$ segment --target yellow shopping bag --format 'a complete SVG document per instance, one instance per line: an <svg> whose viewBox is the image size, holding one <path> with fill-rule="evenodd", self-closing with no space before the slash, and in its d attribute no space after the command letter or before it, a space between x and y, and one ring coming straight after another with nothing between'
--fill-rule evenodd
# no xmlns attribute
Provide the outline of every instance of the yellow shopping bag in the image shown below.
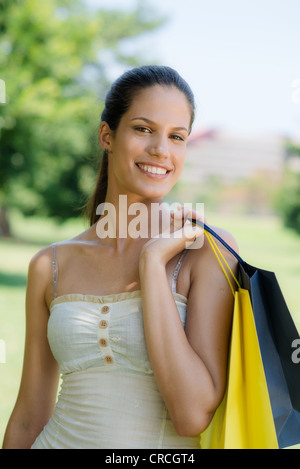
<svg viewBox="0 0 300 469"><path fill-rule="evenodd" d="M200 436L201 449L278 449L278 444L270 401L263 365L256 329L250 297L248 290L241 288L213 239L206 233L207 237L228 280L235 297L228 370L227 388L222 402L215 413L212 421L206 430ZM238 288L235 292L222 263L225 263L237 285Z"/></svg>

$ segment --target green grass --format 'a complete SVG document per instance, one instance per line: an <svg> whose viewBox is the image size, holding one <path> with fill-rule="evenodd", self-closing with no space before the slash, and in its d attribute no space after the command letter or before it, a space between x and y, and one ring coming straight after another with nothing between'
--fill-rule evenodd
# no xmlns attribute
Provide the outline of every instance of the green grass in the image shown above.
<svg viewBox="0 0 300 469"><path fill-rule="evenodd" d="M27 269L31 257L41 248L55 241L71 237L88 227L79 220L73 220L58 226L49 220L30 219L26 220L14 213L13 224L16 240L0 239L0 338L6 342L6 364L0 364L0 443L2 441L6 425L14 405L17 395L21 375L23 355L25 322L24 309ZM286 300L299 330L300 328L300 237L282 227L278 219L274 218L223 216L206 213L207 222L211 224L221 226L231 231L238 242L241 256L248 262L266 269L275 271Z"/></svg>
<svg viewBox="0 0 300 469"><path fill-rule="evenodd" d="M29 261L37 251L55 241L70 238L87 228L82 221L72 220L58 226L53 222L49 220L32 219L26 220L14 213L13 218L13 229L16 239L0 239L0 339L6 342L6 364L0 363L0 444L2 444L5 429L16 399L19 386L22 368L25 330L25 296L27 273Z"/></svg>
<svg viewBox="0 0 300 469"><path fill-rule="evenodd" d="M242 258L249 263L260 267L267 270L274 271L279 283L291 313L296 323L299 331L300 329L300 236L289 230L285 229L277 218L244 217L221 217L213 216L213 223L228 229L234 236L238 243L239 247L239 252Z"/></svg>

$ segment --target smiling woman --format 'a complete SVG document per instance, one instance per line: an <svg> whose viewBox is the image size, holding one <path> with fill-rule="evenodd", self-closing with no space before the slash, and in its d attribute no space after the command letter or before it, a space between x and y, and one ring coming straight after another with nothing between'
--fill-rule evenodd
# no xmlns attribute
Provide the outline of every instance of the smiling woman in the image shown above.
<svg viewBox="0 0 300 469"><path fill-rule="evenodd" d="M115 194L122 193L139 195L143 199L160 199L171 190L181 174L185 159L187 139L191 116L190 107L184 94L173 86L154 85L138 93L131 105L120 121L117 130L112 130L107 122L102 122L99 133L100 143L103 149L108 152L109 163L108 168L108 191L106 195L106 200L110 201ZM148 117L138 117L142 112Z"/></svg>
<svg viewBox="0 0 300 469"><path fill-rule="evenodd" d="M233 295L214 255L201 230L190 225L187 216L202 219L202 214L180 207L171 215L162 201L180 177L185 159L187 140L194 118L194 99L189 86L173 69L161 66L148 66L131 70L120 77L113 85L107 96L99 130L99 142L105 154L90 207L90 228L73 239L53 244L37 253L30 263L27 286L26 317L26 341L23 374L17 402L8 425L3 448L63 448L201 448L199 434L207 427L223 396L226 383L227 354L233 307ZM97 208L107 205L114 208L114 237L102 236L101 229L104 213ZM139 224L149 227L149 236L131 236L129 228L135 220L136 206L140 206ZM157 233L153 235L154 209L159 204L161 221L167 220L170 236L165 237L162 223L158 223ZM236 249L233 237L222 230L216 229L229 244ZM62 386L56 403L59 372L62 376ZM235 271L235 260L228 259L231 268ZM186 249L187 245L197 246L199 240L199 248Z"/></svg>
<svg viewBox="0 0 300 469"><path fill-rule="evenodd" d="M99 204L105 201L107 195L108 177L108 158L111 151L110 141L116 134L128 129L132 132L127 134L133 138L135 142L147 138L148 148L140 149L141 153L137 157L135 163L142 171L152 174L156 174L165 168L169 174L173 168L168 158L164 158L163 153L168 146L163 140L163 135L159 120L167 122L168 126L166 138L177 143L181 143L182 166L184 162L187 137L191 130L195 115L195 106L193 93L189 86L176 71L168 67L162 67L148 66L128 71L117 80L113 85L107 96L100 129L100 142L104 151L102 165L98 178L95 191L88 208L91 225L97 221L96 209ZM119 125L121 120L126 120L121 130ZM181 172L177 171L178 178Z"/></svg>

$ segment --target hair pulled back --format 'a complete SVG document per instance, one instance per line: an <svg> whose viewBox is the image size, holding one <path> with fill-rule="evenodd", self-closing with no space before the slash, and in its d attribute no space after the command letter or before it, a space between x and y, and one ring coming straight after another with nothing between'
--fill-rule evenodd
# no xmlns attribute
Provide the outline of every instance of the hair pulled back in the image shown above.
<svg viewBox="0 0 300 469"><path fill-rule="evenodd" d="M190 105L191 111L190 131L194 120L195 110L194 95L188 83L181 77L177 71L167 66L152 65L148 65L131 69L119 77L112 85L106 96L104 109L101 116L101 122L107 122L111 130L116 131L122 117L130 107L135 96L140 92L147 88L157 85L170 87L174 86L179 90L184 93ZM108 180L108 152L104 150L101 165L94 193L87 208L91 226L98 220L99 216L95 214L98 205L104 202L106 196Z"/></svg>

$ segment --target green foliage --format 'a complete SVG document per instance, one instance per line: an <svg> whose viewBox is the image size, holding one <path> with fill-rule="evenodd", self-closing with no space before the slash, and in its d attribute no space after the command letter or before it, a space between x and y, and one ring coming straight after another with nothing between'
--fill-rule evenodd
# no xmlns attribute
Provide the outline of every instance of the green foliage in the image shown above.
<svg viewBox="0 0 300 469"><path fill-rule="evenodd" d="M300 147L291 142L287 141L286 146L287 162L287 166L279 192L275 202L278 213L281 215L283 222L286 227L291 229L298 234L300 234L300 158Z"/></svg>
<svg viewBox="0 0 300 469"><path fill-rule="evenodd" d="M277 201L278 210L282 217L284 223L286 227L290 228L300 234L300 172L286 171L283 184Z"/></svg>
<svg viewBox="0 0 300 469"><path fill-rule="evenodd" d="M125 53L124 44L133 38L136 46L136 39L146 32L151 32L164 22L150 11L139 7L131 11L89 10L83 0L48 0L44 3L37 0L0 0L0 77L6 84L6 104L0 104L0 207L18 207L25 214L41 214L63 219L72 216L81 208L95 181L96 165L91 164L98 152L97 132L104 96L110 81L108 64L136 65L139 61L136 57L136 47L131 46L130 52Z"/></svg>

